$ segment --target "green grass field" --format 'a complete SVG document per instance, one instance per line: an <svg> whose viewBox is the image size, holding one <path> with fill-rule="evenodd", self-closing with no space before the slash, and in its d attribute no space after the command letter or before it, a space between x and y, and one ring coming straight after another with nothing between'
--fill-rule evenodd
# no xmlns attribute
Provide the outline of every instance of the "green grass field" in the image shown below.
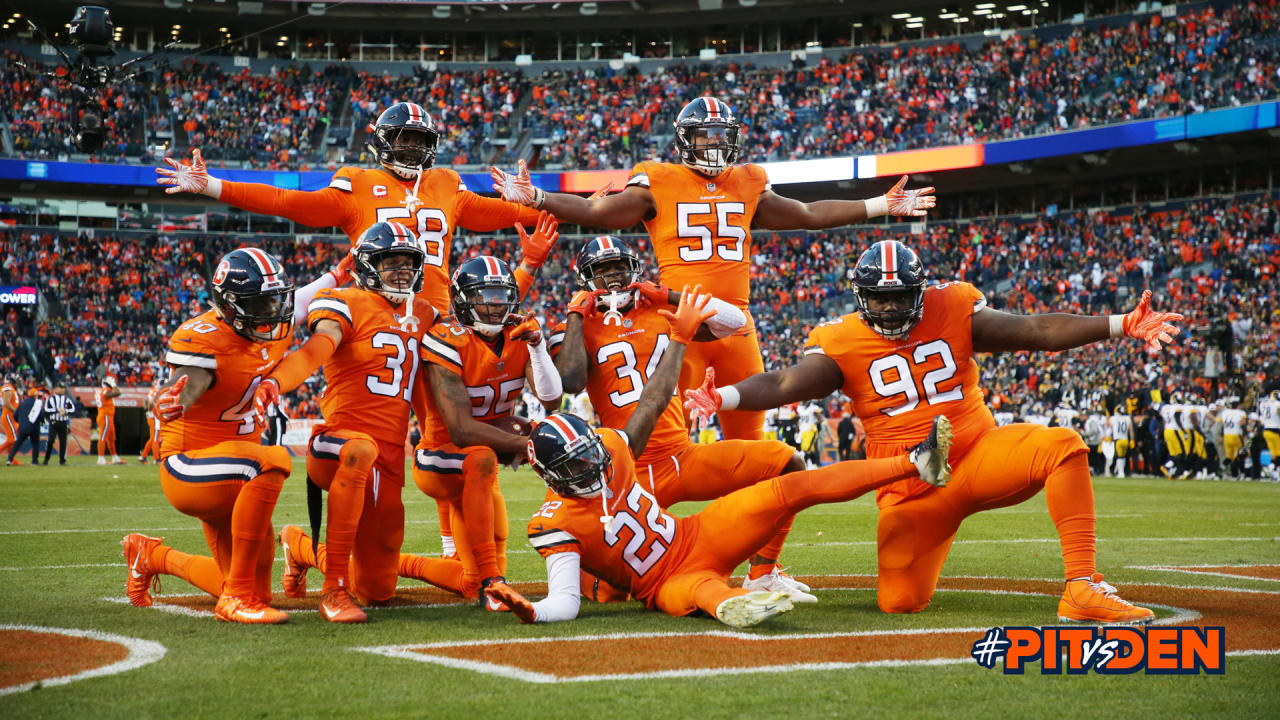
<svg viewBox="0 0 1280 720"><path fill-rule="evenodd" d="M1229 714L1234 718L1276 717L1280 710L1280 654L1230 656L1224 676L1044 676L1036 666L1025 676L1007 676L966 661L942 665L917 665L540 684L468 670L355 651L357 647L628 633L701 633L726 629L710 618L669 618L633 603L603 606L584 602L582 617L572 624L525 626L467 605L373 609L368 626L334 626L312 612L295 612L284 627L248 627L123 604L125 570L118 541L130 530L166 537L166 543L188 552L207 553L199 523L167 506L153 466L99 467L78 462L65 468L0 468L0 623L101 631L161 643L168 651L161 660L127 672L0 696L0 718L480 717L547 718L596 714L612 717L978 717L1181 717ZM1232 588L1267 592L1251 596L1275 619L1280 601L1280 582L1135 566L1280 565L1280 485L1106 478L1096 481L1100 568L1125 594L1126 584L1147 583L1181 587L1194 611L1196 588ZM941 590L925 613L908 616L881 615L864 578L861 589L822 589L818 606L804 606L748 633L771 636L867 631L1056 624L1056 597ZM970 518L961 530L943 575L1058 580L1062 566L1056 538L1041 496L1023 505ZM849 505L816 507L798 517L784 560L796 575L867 575L875 572L873 502L867 496ZM501 477L512 523L509 577L514 581L543 581L542 561L522 539L524 520L541 504L542 486L530 472L522 471ZM407 513L406 551L434 554L440 550L434 506L410 484L404 494ZM307 523L300 464L275 512L275 525ZM637 644L597 647L599 663L630 663ZM169 577L160 595L194 595L196 589ZM1280 626L1254 629L1280 639ZM676 506L676 514L694 513L696 505ZM1238 620L1248 628L1252 612ZM662 654L662 639L650 651Z"/></svg>

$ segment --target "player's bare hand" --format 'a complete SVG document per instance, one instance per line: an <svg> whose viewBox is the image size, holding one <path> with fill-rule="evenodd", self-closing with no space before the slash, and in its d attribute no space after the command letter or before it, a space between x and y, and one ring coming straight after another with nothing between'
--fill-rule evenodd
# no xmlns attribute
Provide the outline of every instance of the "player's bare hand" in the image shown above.
<svg viewBox="0 0 1280 720"><path fill-rule="evenodd" d="M185 408L181 403L179 398L189 379L188 375L183 375L178 380L158 394L153 413L163 422L171 422L180 418L185 412Z"/></svg>
<svg viewBox="0 0 1280 720"><path fill-rule="evenodd" d="M210 178L200 149L193 149L191 164L185 164L169 156L162 160L168 167L156 168L157 184L168 186L165 191L169 194L184 193L202 194L217 198L220 193L220 184ZM212 183L215 187L211 188Z"/></svg>
<svg viewBox="0 0 1280 720"><path fill-rule="evenodd" d="M259 384L254 395L254 412L259 423L266 423L267 409L271 404L280 402L280 385L274 378L268 377Z"/></svg>
<svg viewBox="0 0 1280 720"><path fill-rule="evenodd" d="M539 268L544 264L558 239L558 222L557 217L543 210L539 215L533 234L529 236L521 224L516 223L515 227L520 238L522 255L522 262L533 268Z"/></svg>
<svg viewBox="0 0 1280 720"><path fill-rule="evenodd" d="M919 217L927 216L927 210L936 207L936 196L933 195L935 188L931 187L909 190L904 189L909 176L904 175L885 195L888 207L888 214L896 216Z"/></svg>
<svg viewBox="0 0 1280 720"><path fill-rule="evenodd" d="M495 166L491 166L491 177L493 181L493 190L499 193L504 201L540 208L545 199L545 192L534 186L526 163L523 159L518 161L516 174L512 175Z"/></svg>
<svg viewBox="0 0 1280 720"><path fill-rule="evenodd" d="M670 305L670 290L667 286L654 283L650 281L640 281L627 286L626 290L636 290L639 295L639 307L647 307L651 305L662 307Z"/></svg>
<svg viewBox="0 0 1280 720"><path fill-rule="evenodd" d="M539 322L533 315L529 315L527 318L523 318L513 329L511 335L512 339L523 341L532 346L535 346L542 342L543 336L543 332Z"/></svg>
<svg viewBox="0 0 1280 720"><path fill-rule="evenodd" d="M604 290L594 290L592 291L580 290L573 296L567 309L567 314L578 314L585 318L590 316L597 311L597 302L600 296L608 292Z"/></svg>
<svg viewBox="0 0 1280 720"><path fill-rule="evenodd" d="M658 310L659 314L667 318L671 327L670 340L687 344L696 333L704 321L716 314L714 309L710 310L706 307L712 298L710 294L701 295L701 285L696 285L691 288L686 285L681 292L680 301L675 313L664 309Z"/></svg>
<svg viewBox="0 0 1280 720"><path fill-rule="evenodd" d="M722 404L722 398L715 385L715 368L707 367L703 384L698 388L686 390L684 407L689 411L690 415L697 423L700 429L708 426L712 418L719 410Z"/></svg>
<svg viewBox="0 0 1280 720"><path fill-rule="evenodd" d="M1162 343L1167 344L1172 343L1172 337L1181 331L1170 323L1184 320L1183 316L1177 313L1153 311L1150 306L1151 291L1147 290L1142 293L1138 306L1122 318L1122 329L1125 336L1139 339L1145 342L1152 351L1159 351L1162 347Z"/></svg>

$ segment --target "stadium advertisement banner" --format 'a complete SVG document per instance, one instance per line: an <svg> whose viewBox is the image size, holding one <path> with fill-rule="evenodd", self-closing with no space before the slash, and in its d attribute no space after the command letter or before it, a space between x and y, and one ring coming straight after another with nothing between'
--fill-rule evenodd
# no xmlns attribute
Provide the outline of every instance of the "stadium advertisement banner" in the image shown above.
<svg viewBox="0 0 1280 720"><path fill-rule="evenodd" d="M0 305L34 305L38 304L38 293L37 288L30 286L22 286L0 285Z"/></svg>
<svg viewBox="0 0 1280 720"><path fill-rule="evenodd" d="M121 395L114 399L116 407L143 407L152 388L145 386L133 387L121 386ZM72 386L69 391L77 403L84 408L97 408L96 392L100 389L95 386Z"/></svg>

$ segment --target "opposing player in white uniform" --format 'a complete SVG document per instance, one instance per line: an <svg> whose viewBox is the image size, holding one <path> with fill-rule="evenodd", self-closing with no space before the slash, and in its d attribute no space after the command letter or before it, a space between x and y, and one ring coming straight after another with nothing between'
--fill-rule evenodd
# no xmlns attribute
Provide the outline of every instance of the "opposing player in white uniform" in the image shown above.
<svg viewBox="0 0 1280 720"><path fill-rule="evenodd" d="M1132 419L1126 411L1126 407L1122 404L1117 406L1109 419L1110 432L1114 446L1115 456L1115 476L1122 478L1126 476L1128 454L1134 443L1134 435Z"/></svg>

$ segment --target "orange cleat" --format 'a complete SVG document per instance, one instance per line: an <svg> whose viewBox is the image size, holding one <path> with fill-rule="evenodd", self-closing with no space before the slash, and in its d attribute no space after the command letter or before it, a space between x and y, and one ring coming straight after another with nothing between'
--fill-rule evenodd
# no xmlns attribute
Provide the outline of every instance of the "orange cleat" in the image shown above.
<svg viewBox="0 0 1280 720"><path fill-rule="evenodd" d="M256 598L244 598L224 594L219 599L215 607L214 613L219 620L245 624L282 624L288 621L287 613L273 608Z"/></svg>
<svg viewBox="0 0 1280 720"><path fill-rule="evenodd" d="M1084 578L1068 581L1058 607L1058 616L1060 621L1093 622L1112 624L1117 623L1147 623L1154 618L1154 613L1149 609L1136 606L1120 598L1116 593L1116 588L1104 582L1102 574L1096 573L1089 579Z"/></svg>
<svg viewBox="0 0 1280 720"><path fill-rule="evenodd" d="M340 587L323 593L320 608L321 613L329 622L352 624L366 623L367 615L355 603L346 589Z"/></svg>
<svg viewBox="0 0 1280 720"><path fill-rule="evenodd" d="M531 603L518 592L509 586L504 577L493 577L482 581L480 595L482 599L482 606L487 610L493 612L511 612L519 618L522 623L533 623L537 615Z"/></svg>
<svg viewBox="0 0 1280 720"><path fill-rule="evenodd" d="M282 586L285 595L290 598L304 598L307 591L307 566L300 561L297 556L297 550L303 542L310 542L300 527L293 525L287 525L279 532L279 540L283 549L285 566L282 578Z"/></svg>
<svg viewBox="0 0 1280 720"><path fill-rule="evenodd" d="M159 573L151 568L150 560L153 549L163 542L163 538L150 537L137 533L132 533L121 539L122 554L126 560L128 571L126 578L126 593L131 604L138 607L149 607L154 603L149 591L153 588L159 592Z"/></svg>

